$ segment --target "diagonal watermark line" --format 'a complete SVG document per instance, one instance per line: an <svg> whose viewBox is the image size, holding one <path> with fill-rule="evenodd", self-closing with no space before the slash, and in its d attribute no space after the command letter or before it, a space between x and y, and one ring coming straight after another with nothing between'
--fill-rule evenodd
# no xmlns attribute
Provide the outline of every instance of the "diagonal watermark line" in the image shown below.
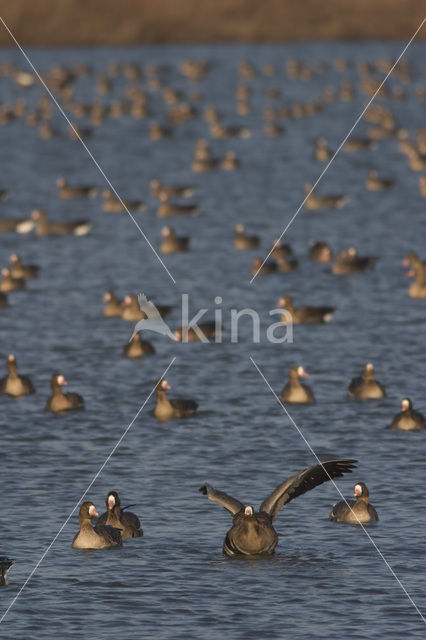
<svg viewBox="0 0 426 640"><path fill-rule="evenodd" d="M339 153L343 146L350 136L387 80L423 26L426 21L426 16L413 35L405 46L395 62L360 114L351 128L340 144L311 188L296 211L293 215L261 264L250 281L251 285L261 269L270 256L274 248L275 244L281 240L301 210L305 203L312 193Z"/></svg>
<svg viewBox="0 0 426 640"><path fill-rule="evenodd" d="M110 452L82 495L77 502L57 533L49 544L23 584L3 614L0 619L0 624L3 622L8 613L22 593L26 586L33 576L46 556L49 552L65 527L76 510L100 475L107 464L144 408L154 392L159 381L164 378L176 359L174 356L166 368L151 390L149 394L119 439Z"/></svg>
<svg viewBox="0 0 426 640"><path fill-rule="evenodd" d="M132 214L92 153L81 137L76 129L37 70L26 53L13 34L4 20L0 15L0 20L3 25L18 48L47 92L54 103L93 162L123 207L158 260L174 284L176 284L176 281L166 266L164 262Z"/></svg>
<svg viewBox="0 0 426 640"><path fill-rule="evenodd" d="M409 600L412 605L423 621L426 625L426 620L422 613L388 562L367 530L354 513L358 523L378 554L381 558L392 575ZM308 448L319 464L323 464L304 435L289 413L287 409L275 392L272 387L251 355L249 357L252 363L279 404L289 419L292 424L304 441ZM329 476L330 480L338 492L345 503L350 508L351 506L348 502L335 482L334 479Z"/></svg>

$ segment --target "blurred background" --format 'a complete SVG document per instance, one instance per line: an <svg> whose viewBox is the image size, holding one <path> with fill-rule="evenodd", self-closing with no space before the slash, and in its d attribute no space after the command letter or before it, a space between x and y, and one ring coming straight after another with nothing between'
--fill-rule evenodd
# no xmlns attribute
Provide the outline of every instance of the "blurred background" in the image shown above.
<svg viewBox="0 0 426 640"><path fill-rule="evenodd" d="M243 42L283 42L311 40L404 40L411 36L424 18L426 4L421 0L308 0L297 2L293 0L134 0L61 0L40 0L34 2L27 0L16 0L12 3L1 0L0 14L21 44L40 46L123 45L169 42L182 43L238 41ZM0 46L11 46L10 38L5 29L0 29ZM417 38L426 39L426 29Z"/></svg>

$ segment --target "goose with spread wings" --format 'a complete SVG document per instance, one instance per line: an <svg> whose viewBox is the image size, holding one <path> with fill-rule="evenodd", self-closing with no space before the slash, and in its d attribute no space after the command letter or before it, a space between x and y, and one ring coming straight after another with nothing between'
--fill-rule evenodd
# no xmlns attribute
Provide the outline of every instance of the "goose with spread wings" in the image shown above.
<svg viewBox="0 0 426 640"><path fill-rule="evenodd" d="M138 321L134 328L132 335L129 341L130 342L137 333L142 330L149 330L168 336L174 341L177 341L173 333L163 319L155 305L143 294L138 294L138 300L141 311L146 314L146 319Z"/></svg>
<svg viewBox="0 0 426 640"><path fill-rule="evenodd" d="M244 555L273 554L278 542L278 536L272 524L281 508L290 501L325 482L351 472L356 466L357 460L343 459L329 460L306 468L278 485L274 490L262 503L258 512L255 512L252 506L247 506L223 492L215 489L208 484L204 484L199 490L203 494L229 511L233 517L233 526L227 533L223 545L223 553L228 556Z"/></svg>

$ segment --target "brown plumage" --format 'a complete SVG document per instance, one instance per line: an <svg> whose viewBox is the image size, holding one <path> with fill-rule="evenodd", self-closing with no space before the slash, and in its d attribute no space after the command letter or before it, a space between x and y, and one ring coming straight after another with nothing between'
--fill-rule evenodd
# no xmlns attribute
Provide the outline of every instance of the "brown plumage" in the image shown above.
<svg viewBox="0 0 426 640"><path fill-rule="evenodd" d="M302 366L294 366L290 369L289 376L289 382L284 387L279 397L284 402L303 404L310 404L315 403L315 397L310 387L301 383L300 381L300 377L308 377L309 374L306 372Z"/></svg>
<svg viewBox="0 0 426 640"><path fill-rule="evenodd" d="M121 503L117 492L112 491L108 493L106 500L107 511L100 516L96 526L96 530L103 525L109 525L115 528L120 529L122 538L130 538L139 537L143 535L141 524L139 519L133 512L125 511L128 507L121 508Z"/></svg>
<svg viewBox="0 0 426 640"><path fill-rule="evenodd" d="M246 506L241 502L221 491L216 490L207 483L200 488L200 492L229 511L233 517L233 526L227 533L223 545L223 553L228 556L243 555L272 554L278 542L278 536L272 524L281 508L290 501L319 485L329 480L351 472L356 465L357 460L330 460L306 468L283 482L262 502L259 512L255 512L252 506Z"/></svg>
<svg viewBox="0 0 426 640"><path fill-rule="evenodd" d="M85 549L107 548L117 546L122 546L122 541L121 530L108 525L101 525L94 528L92 523L93 517L98 515L93 502L87 501L81 505L79 513L79 520L80 530L75 536L72 543L72 548Z"/></svg>
<svg viewBox="0 0 426 640"><path fill-rule="evenodd" d="M354 491L355 500L341 501L335 504L329 516L329 520L336 522L343 522L355 524L364 524L373 521L379 520L376 510L369 502L369 492L367 486L362 482L355 484Z"/></svg>
<svg viewBox="0 0 426 640"><path fill-rule="evenodd" d="M4 378L0 379L0 392L3 392L10 396L17 397L34 393L35 389L31 381L27 376L18 374L17 369L17 362L14 354L10 354L7 359L6 364L9 375Z"/></svg>
<svg viewBox="0 0 426 640"><path fill-rule="evenodd" d="M386 393L384 387L374 377L374 367L372 363L367 363L364 368L363 375L360 377L354 378L350 383L348 390L347 397L351 398L374 399L385 397Z"/></svg>
<svg viewBox="0 0 426 640"><path fill-rule="evenodd" d="M158 382L156 389L157 403L153 413L153 415L159 420L166 420L176 418L184 418L194 415L199 405L194 401L186 399L177 399L169 400L167 397L166 391L172 387L163 379Z"/></svg>
<svg viewBox="0 0 426 640"><path fill-rule="evenodd" d="M62 386L68 384L63 375L56 373L52 375L51 380L52 395L48 400L44 409L57 413L61 413L65 411L76 409L84 409L84 401L81 395L74 393L68 393L64 394L62 391Z"/></svg>

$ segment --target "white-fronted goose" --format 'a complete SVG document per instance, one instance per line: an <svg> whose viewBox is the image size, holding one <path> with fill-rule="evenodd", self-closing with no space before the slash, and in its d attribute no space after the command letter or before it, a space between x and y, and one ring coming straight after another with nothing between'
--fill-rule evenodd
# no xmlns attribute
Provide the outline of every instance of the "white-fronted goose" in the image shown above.
<svg viewBox="0 0 426 640"><path fill-rule="evenodd" d="M370 170L365 185L367 190L374 191L378 191L390 189L394 183L392 180L384 179L379 178L378 172L375 170Z"/></svg>
<svg viewBox="0 0 426 640"><path fill-rule="evenodd" d="M329 516L329 520L336 522L343 522L355 524L364 524L373 521L378 521L379 518L375 508L369 502L369 492L365 483L361 482L355 485L354 490L354 495L356 500L341 501L335 504Z"/></svg>
<svg viewBox="0 0 426 640"><path fill-rule="evenodd" d="M8 583L6 579L8 571L10 570L14 563L14 560L8 558L4 556L0 556L0 586L6 586Z"/></svg>
<svg viewBox="0 0 426 640"><path fill-rule="evenodd" d="M404 398L401 402L402 411L395 415L392 422L388 427L389 429L410 430L420 430L426 428L426 419L423 414L413 409L412 401L408 398Z"/></svg>
<svg viewBox="0 0 426 640"><path fill-rule="evenodd" d="M167 226L162 228L161 233L163 239L160 245L160 252L167 254L177 252L185 252L189 250L190 237L177 236L173 228Z"/></svg>
<svg viewBox="0 0 426 640"><path fill-rule="evenodd" d="M17 369L17 362L14 354L10 354L7 359L6 364L9 375L4 378L0 379L0 391L14 397L19 397L23 395L28 395L34 393L35 389L28 376L18 374Z"/></svg>
<svg viewBox="0 0 426 640"><path fill-rule="evenodd" d="M240 161L237 157L235 152L231 150L227 150L220 162L220 168L228 171L238 169L241 165Z"/></svg>
<svg viewBox="0 0 426 640"><path fill-rule="evenodd" d="M178 215L188 215L192 216L198 214L199 210L199 206L192 204L180 204L171 202L166 194L162 193L160 196L161 204L157 210L157 217L168 217Z"/></svg>
<svg viewBox="0 0 426 640"><path fill-rule="evenodd" d="M21 259L19 255L14 252L10 257L10 261L12 265L11 269L10 269L12 277L14 278L33 279L38 277L39 266L35 265L22 265Z"/></svg>
<svg viewBox="0 0 426 640"><path fill-rule="evenodd" d="M350 383L348 390L347 397L351 398L368 399L377 399L387 396L384 387L374 377L374 367L372 363L367 363L364 368L363 375L360 377L354 378Z"/></svg>
<svg viewBox="0 0 426 640"><path fill-rule="evenodd" d="M174 418L184 418L194 415L199 405L193 400L181 399L177 399L169 400L165 392L171 388L165 379L161 379L156 386L157 404L153 413L156 418L160 420L166 420Z"/></svg>
<svg viewBox="0 0 426 640"><path fill-rule="evenodd" d="M1 271L2 277L0 281L0 291L4 292L8 292L16 290L22 290L27 286L23 277L17 278L13 277L10 269L5 267Z"/></svg>
<svg viewBox="0 0 426 640"><path fill-rule="evenodd" d="M251 275L265 275L279 272L278 271L278 264L276 260L272 260L268 259L264 263L261 258L256 258L253 262L251 270Z"/></svg>
<svg viewBox="0 0 426 640"><path fill-rule="evenodd" d="M191 186L185 185L166 185L162 183L157 179L151 179L150 184L151 192L154 197L160 198L162 195L168 197L190 197L195 193L195 188Z"/></svg>
<svg viewBox="0 0 426 640"><path fill-rule="evenodd" d="M327 140L323 137L321 137L316 140L316 147L314 153L314 159L320 162L324 162L329 160L332 157L333 153L327 146Z"/></svg>
<svg viewBox="0 0 426 640"><path fill-rule="evenodd" d="M79 513L79 520L80 530L75 536L72 543L72 548L83 549L92 549L107 548L117 546L122 546L122 541L121 530L108 525L101 525L94 528L92 523L93 517L99 515L93 503L88 500L81 505Z"/></svg>
<svg viewBox="0 0 426 640"><path fill-rule="evenodd" d="M123 308L122 303L116 296L113 292L107 291L103 297L103 301L105 304L103 311L103 315L107 317L113 317L122 316Z"/></svg>
<svg viewBox="0 0 426 640"><path fill-rule="evenodd" d="M315 397L310 387L301 383L300 381L300 377L308 377L309 375L302 366L294 366L290 369L289 376L289 381L283 388L279 397L284 402L303 404L310 404L315 403Z"/></svg>
<svg viewBox="0 0 426 640"><path fill-rule="evenodd" d="M325 208L331 209L332 208L341 208L348 202L349 198L345 195L337 195L317 196L312 190L312 184L305 184L305 193L309 194L305 202L305 206L310 210L315 210Z"/></svg>
<svg viewBox="0 0 426 640"><path fill-rule="evenodd" d="M414 275L415 280L410 286L408 290L409 296L413 298L426 298L426 291L425 270L420 263L415 263L412 269L409 273L409 275Z"/></svg>
<svg viewBox="0 0 426 640"><path fill-rule="evenodd" d="M121 316L124 320L132 322L136 322L143 319L148 318L145 312L141 310L138 300L137 296L133 294L129 295L126 295L122 303L122 311Z"/></svg>
<svg viewBox="0 0 426 640"><path fill-rule="evenodd" d="M106 500L107 511L100 516L96 526L96 530L103 525L108 525L121 530L121 538L128 538L141 537L143 533L139 518L134 513L124 510L129 507L122 507L117 492L112 491L108 493Z"/></svg>
<svg viewBox="0 0 426 640"><path fill-rule="evenodd" d="M228 556L243 555L248 556L262 554L272 554L278 542L278 536L272 524L281 508L293 499L327 481L351 472L356 466L356 460L329 460L305 469L281 483L261 504L259 512L255 512L252 506L246 506L241 502L221 491L216 490L208 484L201 486L200 492L229 511L233 517L233 526L227 533L223 545L223 553Z"/></svg>
<svg viewBox="0 0 426 640"><path fill-rule="evenodd" d="M312 323L329 323L337 309L333 307L309 307L311 306L294 308L293 304L293 300L291 296L283 296L279 299L277 304L279 308L283 308L291 314L293 324ZM286 313L282 317L281 321L286 322L287 320Z"/></svg>
<svg viewBox="0 0 426 640"><path fill-rule="evenodd" d="M155 350L151 343L142 339L139 333L135 333L130 342L123 349L123 356L130 358L139 358L145 355L150 355L155 354Z"/></svg>
<svg viewBox="0 0 426 640"><path fill-rule="evenodd" d="M107 212L125 212L126 210L133 211L138 211L142 212L146 210L146 205L143 201L137 200L119 199L111 189L105 189L102 193L102 197L104 200L103 206L103 210Z"/></svg>
<svg viewBox="0 0 426 640"><path fill-rule="evenodd" d="M238 224L235 228L235 233L233 245L235 249L239 250L243 250L255 248L259 245L260 241L259 236L252 236L246 235L244 226L242 224Z"/></svg>
<svg viewBox="0 0 426 640"><path fill-rule="evenodd" d="M327 263L332 260L332 252L330 247L326 242L315 241L311 243L309 250L309 259L313 261Z"/></svg>
<svg viewBox="0 0 426 640"><path fill-rule="evenodd" d="M52 395L48 400L44 409L56 413L60 413L65 411L84 408L84 401L81 395L77 393L68 393L64 394L62 391L62 386L68 384L63 375L56 373L52 375L51 380Z"/></svg>
<svg viewBox="0 0 426 640"><path fill-rule="evenodd" d="M377 144L369 138L351 138L344 143L343 148L346 151L371 150L377 148Z"/></svg>
<svg viewBox="0 0 426 640"><path fill-rule="evenodd" d="M59 177L56 181L60 198L64 199L83 198L91 198L95 197L98 191L97 187L84 185L76 186L72 186L68 183L66 179Z"/></svg>
<svg viewBox="0 0 426 640"><path fill-rule="evenodd" d="M174 334L176 341L190 342L203 340L201 338L193 327L184 326L174 331ZM198 323L197 326L200 330L207 340L215 340L216 336L216 323L212 321L208 322Z"/></svg>
<svg viewBox="0 0 426 640"><path fill-rule="evenodd" d="M83 236L88 234L93 225L89 220L79 220L72 222L57 222L49 223L48 221L47 214L41 210L34 210L31 215L32 220L36 222L36 234L40 236L55 235L70 235Z"/></svg>

